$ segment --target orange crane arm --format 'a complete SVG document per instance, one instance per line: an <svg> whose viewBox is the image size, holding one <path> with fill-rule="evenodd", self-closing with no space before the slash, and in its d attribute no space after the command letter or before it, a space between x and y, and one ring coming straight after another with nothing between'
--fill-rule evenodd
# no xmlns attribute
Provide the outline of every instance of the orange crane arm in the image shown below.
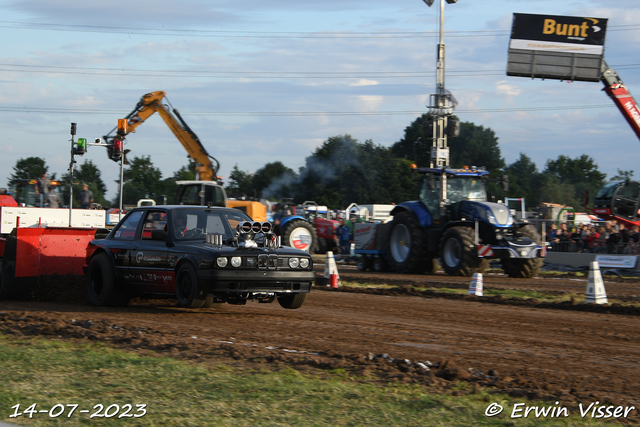
<svg viewBox="0 0 640 427"><path fill-rule="evenodd" d="M187 151L189 156L196 164L196 170L201 180L208 181L217 181L217 173L220 165L216 159L209 155L197 136L189 127L182 118L177 110L170 105L164 91L156 91L144 95L138 103L133 111L124 118L128 121L127 134L135 131L135 129L152 115L157 112L171 130ZM115 132L115 128L103 138L107 144L111 144L113 140L119 137ZM161 101L167 100L166 104Z"/></svg>

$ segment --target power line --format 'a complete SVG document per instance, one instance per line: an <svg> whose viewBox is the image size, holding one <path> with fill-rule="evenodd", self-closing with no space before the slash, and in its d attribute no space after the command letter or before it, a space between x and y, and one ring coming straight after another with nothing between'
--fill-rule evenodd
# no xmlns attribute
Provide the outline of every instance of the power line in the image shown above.
<svg viewBox="0 0 640 427"><path fill-rule="evenodd" d="M33 30L79 32L107 33L116 34L134 34L160 36L180 36L230 38L298 38L309 39L388 38L430 38L437 35L438 31L350 31L346 32L334 31L308 32L288 32L213 30L201 30L133 27L101 26L91 25L61 24L15 21L0 21L0 27ZM449 30L444 32L449 37L510 36L510 30ZM631 24L627 25L608 26L607 31L635 31L640 30L640 25Z"/></svg>
<svg viewBox="0 0 640 427"><path fill-rule="evenodd" d="M386 111L326 111L322 112L314 111L258 111L248 112L234 111L180 112L184 116L196 116L245 117L268 116L307 117L342 116L388 116L425 114L427 111L399 110L390 110ZM585 105L546 106L536 107L521 107L486 109L460 109L455 111L456 114L508 113L518 112L572 110L592 109L613 108L615 104L589 104ZM0 111L7 112L61 114L110 115L123 115L123 110L113 110L78 108L17 107L0 106Z"/></svg>
<svg viewBox="0 0 640 427"><path fill-rule="evenodd" d="M308 71L239 71L233 70L223 71L201 70L163 70L92 67L79 67L15 64L0 64L0 72L12 72L50 74L63 74L109 76L160 77L219 78L239 78L237 77L260 79L359 79L374 78L378 79L401 78L433 78L437 74L432 71ZM448 77L463 77L501 75L505 75L505 69L490 69L480 70L447 70ZM614 69L640 69L640 64L615 65Z"/></svg>

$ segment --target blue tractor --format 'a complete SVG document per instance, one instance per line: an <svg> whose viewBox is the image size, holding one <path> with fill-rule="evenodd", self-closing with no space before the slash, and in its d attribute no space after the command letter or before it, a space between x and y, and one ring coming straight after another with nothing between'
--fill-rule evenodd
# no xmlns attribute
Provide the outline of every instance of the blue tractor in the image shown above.
<svg viewBox="0 0 640 427"><path fill-rule="evenodd" d="M476 167L457 169L446 167L417 168L421 178L419 200L401 203L392 210L393 219L387 235L388 241L387 262L393 270L403 273L436 272L438 260L448 275L469 276L476 272L482 273L488 266L491 259L500 259L503 269L510 277L529 278L536 276L542 264L542 259L546 254L546 248L534 226L525 220L516 221L508 207L502 204L487 201L485 183L488 179L489 171ZM502 183L506 190L508 183L505 176Z"/></svg>
<svg viewBox="0 0 640 427"><path fill-rule="evenodd" d="M273 217L282 239L282 245L289 246L311 253L317 251L318 239L316 230L313 223L315 219L315 215L310 216L306 208L311 202L307 202L301 207L296 206L291 198L285 198L283 202L276 205Z"/></svg>

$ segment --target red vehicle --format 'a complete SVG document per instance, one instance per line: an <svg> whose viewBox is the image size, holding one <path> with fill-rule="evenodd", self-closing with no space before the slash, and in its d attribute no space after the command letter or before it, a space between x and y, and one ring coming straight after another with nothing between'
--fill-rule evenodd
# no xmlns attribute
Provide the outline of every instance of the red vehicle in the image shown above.
<svg viewBox="0 0 640 427"><path fill-rule="evenodd" d="M604 90L612 99L636 134L640 139L640 110L635 100L624 84L621 79L615 71L609 67L605 61L603 61L601 80L605 87Z"/></svg>
<svg viewBox="0 0 640 427"><path fill-rule="evenodd" d="M594 205L592 212L599 217L608 220L614 219L622 223L626 226L640 225L640 183L635 181L612 181L600 188L595 196Z"/></svg>

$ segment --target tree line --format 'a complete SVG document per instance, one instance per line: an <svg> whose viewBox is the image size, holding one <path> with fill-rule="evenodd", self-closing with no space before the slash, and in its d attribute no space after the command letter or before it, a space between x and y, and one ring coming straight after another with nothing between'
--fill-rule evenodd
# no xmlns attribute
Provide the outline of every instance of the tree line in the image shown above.
<svg viewBox="0 0 640 427"><path fill-rule="evenodd" d="M244 196L278 201L284 198L292 198L298 203L309 200L335 209L344 208L354 202L361 204L390 204L417 199L416 174L412 170L412 163L422 168L430 164L431 135L427 125L433 119L429 114L423 114L404 129L404 137L389 147L376 144L371 140L361 142L347 134L329 137L306 158L304 165L295 171L279 161L268 163L254 172L243 171L236 163L233 167L224 189L232 196ZM524 198L528 207L538 206L544 202L568 205L578 208L591 203L597 191L606 181L606 175L598 170L596 160L584 154L573 158L561 154L556 160L548 159L542 170L523 152L515 162L508 165L502 157L497 137L493 130L468 122L461 122L459 136L448 139L450 151L450 164L454 167L470 166L485 167L494 179L505 174L509 177L510 189L508 195L495 185L489 189L498 198ZM169 177L163 178L161 171L153 165L150 156L132 157L125 167L123 202L130 205L143 198L154 199L158 204L172 203L175 192L175 181L195 179L193 163L183 166ZM107 189L96 166L88 159L74 170L74 194L79 194L82 183L87 183L94 194L95 201L106 207L119 205L119 193L110 202L106 197ZM45 161L37 156L18 160L9 179L10 185L18 179L33 179L49 171ZM64 184L63 200L68 201L68 184L70 176L67 172L59 178ZM619 171L613 179L631 179L633 171Z"/></svg>

